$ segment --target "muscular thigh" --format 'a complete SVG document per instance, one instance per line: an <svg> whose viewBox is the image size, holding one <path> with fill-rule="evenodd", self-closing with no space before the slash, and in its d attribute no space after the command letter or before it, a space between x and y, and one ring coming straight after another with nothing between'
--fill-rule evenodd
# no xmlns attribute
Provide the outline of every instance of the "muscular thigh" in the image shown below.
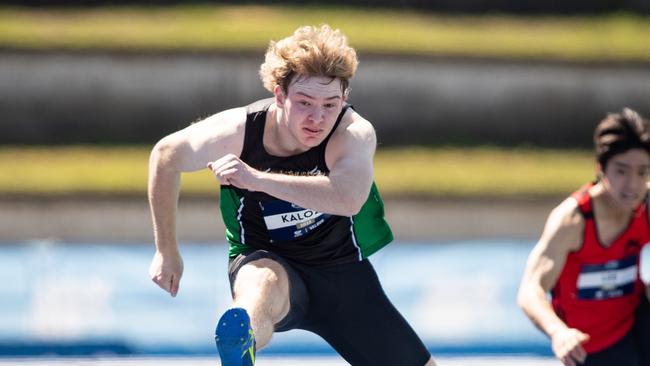
<svg viewBox="0 0 650 366"><path fill-rule="evenodd" d="M281 296L288 301L288 308L285 315L274 324L275 331L284 331L296 328L303 320L309 301L304 283L291 264L283 258L268 251L259 250L239 255L229 261L229 276L233 297L237 296L237 292L246 291L257 291L264 287L263 283L270 281L276 283L279 288ZM262 293L256 293L255 296L267 296Z"/></svg>
<svg viewBox="0 0 650 366"><path fill-rule="evenodd" d="M327 271L310 275L307 281L311 301L310 305L309 322L305 328L318 334L328 341L351 365L386 365L423 366L431 356L419 338L386 296L370 263L366 260Z"/></svg>

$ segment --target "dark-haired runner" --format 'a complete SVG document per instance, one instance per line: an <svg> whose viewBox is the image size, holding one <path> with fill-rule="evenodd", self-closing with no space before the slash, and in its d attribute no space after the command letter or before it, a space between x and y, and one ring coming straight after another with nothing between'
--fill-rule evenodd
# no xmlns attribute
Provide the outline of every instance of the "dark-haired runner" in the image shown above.
<svg viewBox="0 0 650 366"><path fill-rule="evenodd" d="M610 115L597 125L594 135L597 181L586 185L564 201L551 212L540 240L530 255L518 296L519 304L534 324L550 337L554 354L567 366L588 365L637 366L650 365L650 324L646 289L639 277L639 261L641 249L650 241L650 230L648 210L648 176L650 172L650 123L632 110L626 109L622 113ZM552 302L545 297L550 290Z"/></svg>

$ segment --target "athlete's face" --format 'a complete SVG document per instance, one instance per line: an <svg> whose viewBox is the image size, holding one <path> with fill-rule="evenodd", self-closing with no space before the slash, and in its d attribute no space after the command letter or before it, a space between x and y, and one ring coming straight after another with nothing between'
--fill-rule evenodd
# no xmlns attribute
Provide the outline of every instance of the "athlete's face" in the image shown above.
<svg viewBox="0 0 650 366"><path fill-rule="evenodd" d="M296 76L289 85L286 97L279 86L274 91L278 107L282 108L286 118L284 122L288 128L290 135L299 149L307 149L317 146L325 139L332 129L343 106L344 100L340 80L326 77L308 77Z"/></svg>
<svg viewBox="0 0 650 366"><path fill-rule="evenodd" d="M608 161L604 171L598 166L599 171L602 183L617 204L623 208L630 209L634 209L642 200L647 190L647 181L650 170L650 156L644 149L632 149L623 153L615 155Z"/></svg>

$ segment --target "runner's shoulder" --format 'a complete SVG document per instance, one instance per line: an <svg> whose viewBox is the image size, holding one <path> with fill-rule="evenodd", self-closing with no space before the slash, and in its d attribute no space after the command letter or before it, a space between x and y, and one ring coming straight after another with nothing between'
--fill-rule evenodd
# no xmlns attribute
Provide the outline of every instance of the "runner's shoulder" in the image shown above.
<svg viewBox="0 0 650 366"><path fill-rule="evenodd" d="M550 212L546 225L545 230L552 242L559 242L564 246L568 246L571 250L579 247L584 227L584 218L580 211L577 201L570 196L563 201Z"/></svg>
<svg viewBox="0 0 650 366"><path fill-rule="evenodd" d="M371 122L366 119L350 107L343 116L339 127L335 132L333 138L335 138L339 135L350 135L356 139L374 139L375 131Z"/></svg>

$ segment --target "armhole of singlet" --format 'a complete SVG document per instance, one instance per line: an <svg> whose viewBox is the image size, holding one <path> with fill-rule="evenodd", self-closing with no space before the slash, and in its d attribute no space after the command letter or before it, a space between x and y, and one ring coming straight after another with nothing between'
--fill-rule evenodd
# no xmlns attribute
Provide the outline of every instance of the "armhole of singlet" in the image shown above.
<svg viewBox="0 0 650 366"><path fill-rule="evenodd" d="M577 253L581 251L584 247L585 246L587 230L589 230L588 225L589 219L593 220L593 211L590 212L588 216L587 217L578 204L577 210L578 209L581 215L583 221L583 225L582 230L580 237L580 245L575 249L570 251L569 253Z"/></svg>
<svg viewBox="0 0 650 366"><path fill-rule="evenodd" d="M328 142L338 127L344 116L349 109L355 110L352 104L346 104L343 108L337 119L334 126L328 135L324 140L319 146L322 150L321 158L325 168L329 171L330 169L326 161L325 154Z"/></svg>
<svg viewBox="0 0 650 366"><path fill-rule="evenodd" d="M575 199L577 203L579 211L585 220L594 218L593 209L593 202L591 197L589 193L589 189L593 186L594 183L588 183L572 194L571 197Z"/></svg>
<svg viewBox="0 0 650 366"><path fill-rule="evenodd" d="M354 110L353 106L350 104L346 104L342 109L342 110L337 118L337 119L334 126L328 135L321 144L324 146L326 146L328 142L340 124L344 115L346 114L349 109L353 109Z"/></svg>
<svg viewBox="0 0 650 366"><path fill-rule="evenodd" d="M268 111L272 102L272 98L268 99L252 103L247 108L245 131L242 149L240 156L241 160L245 160L248 156L263 139L264 125ZM260 114L264 116L263 121L259 122L259 116ZM258 106L265 101L268 103L262 107Z"/></svg>
<svg viewBox="0 0 650 366"><path fill-rule="evenodd" d="M587 230L589 230L588 226L589 220L594 220L593 209L593 203L589 202L589 210L587 211L584 209L581 201L585 195L589 197L587 198L591 201L591 197L590 197L588 192L588 188L580 191L578 195L571 195L576 200L577 206L576 208L580 214L583 220L583 225L579 247L573 250L570 250L569 253L577 253L581 251L585 246ZM594 227L594 230L597 230L597 227ZM595 233L597 239L598 238L597 233Z"/></svg>

